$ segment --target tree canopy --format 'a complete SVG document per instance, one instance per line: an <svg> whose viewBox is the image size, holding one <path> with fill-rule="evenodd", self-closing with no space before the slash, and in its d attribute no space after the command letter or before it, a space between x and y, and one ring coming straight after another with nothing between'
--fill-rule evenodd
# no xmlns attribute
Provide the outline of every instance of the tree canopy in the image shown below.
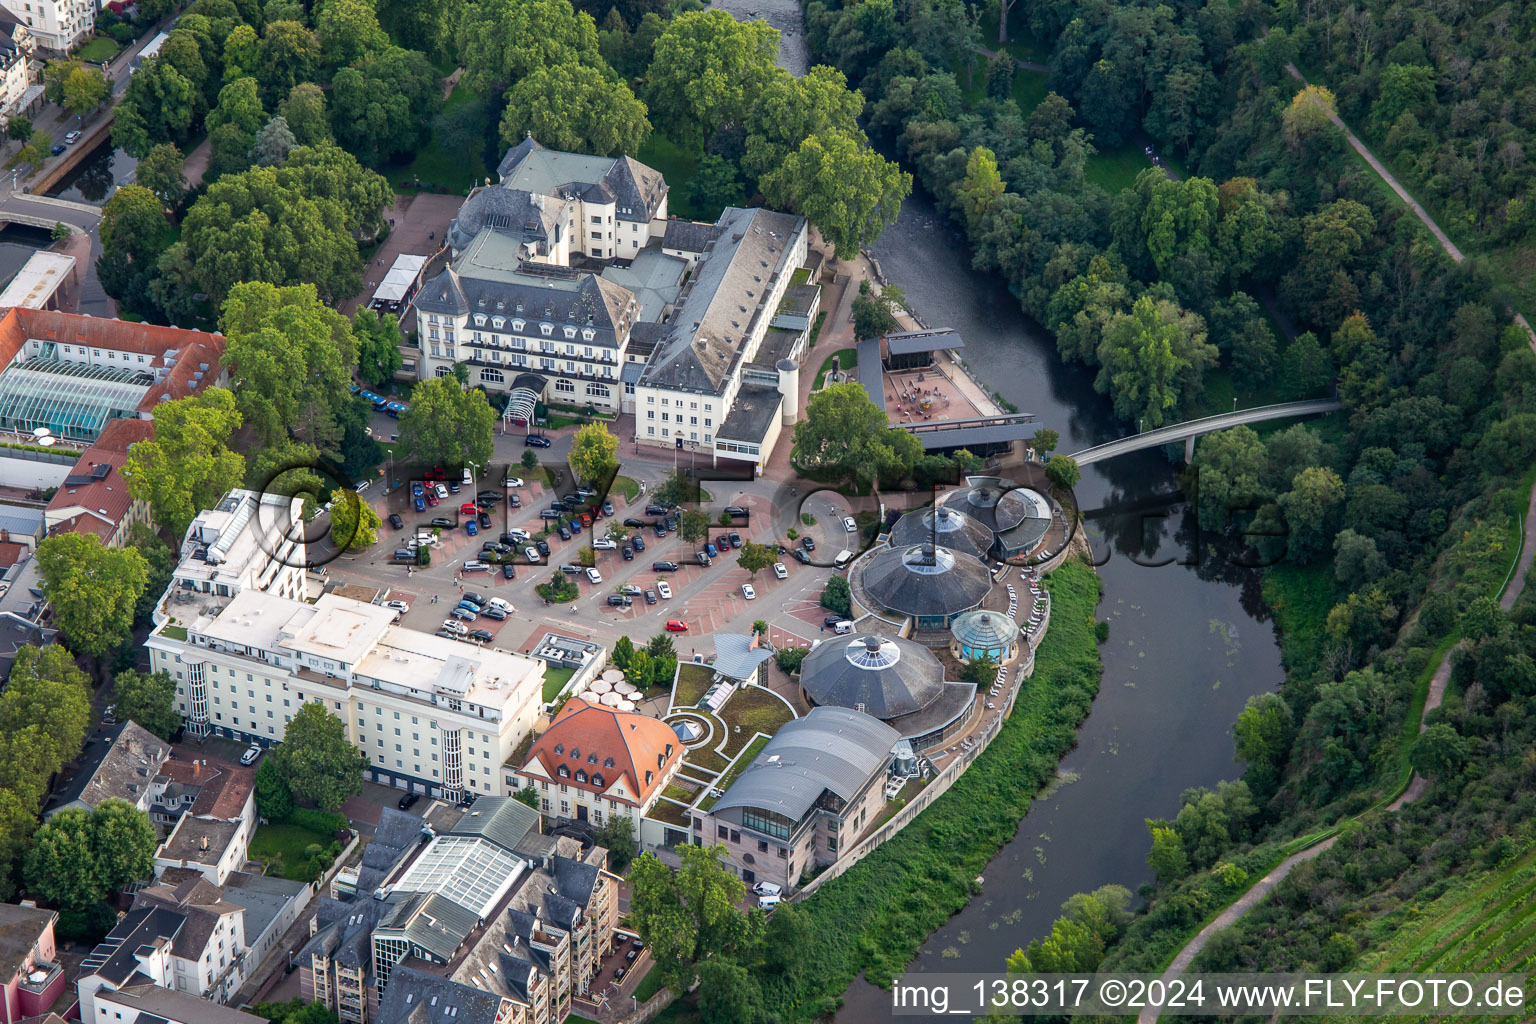
<svg viewBox="0 0 1536 1024"><path fill-rule="evenodd" d="M500 138L511 146L530 134L542 144L560 150L608 156L637 153L652 133L646 107L624 83L611 80L598 67L568 63L537 68L517 81L510 90L500 124Z"/></svg>
<svg viewBox="0 0 1536 1024"><path fill-rule="evenodd" d="M98 658L129 640L136 608L148 580L148 566L142 554L130 547L105 547L93 532L65 532L46 537L37 547L37 557L43 592L53 607L56 621L76 650Z"/></svg>
<svg viewBox="0 0 1536 1024"><path fill-rule="evenodd" d="M653 122L679 144L698 147L719 128L742 124L748 111L767 83L775 77L779 32L762 19L739 22L726 11L714 9L683 13L671 21L655 44L651 63L645 77L645 94Z"/></svg>
<svg viewBox="0 0 1536 1024"><path fill-rule="evenodd" d="M367 757L355 748L347 734L346 726L319 702L304 702L286 726L284 739L268 753L268 759L287 783L294 797L299 800L313 802L326 811L336 811L346 799L362 790L363 773L368 767Z"/></svg>
<svg viewBox="0 0 1536 1024"><path fill-rule="evenodd" d="M793 457L799 465L820 467L851 478L866 479L875 474L887 477L905 475L922 451L921 442L905 430L891 427L884 411L872 402L860 383L846 382L831 385L811 397L804 417L795 427Z"/></svg>
<svg viewBox="0 0 1536 1024"><path fill-rule="evenodd" d="M411 408L400 417L400 441L404 456L429 464L464 466L472 462L480 466L488 465L494 450L493 433L495 413L488 403L484 392L477 389L466 390L452 377L441 377L421 383L412 394Z"/></svg>
<svg viewBox="0 0 1536 1024"><path fill-rule="evenodd" d="M155 436L135 444L123 469L133 497L148 503L155 521L175 537L181 538L199 511L213 507L219 497L240 483L245 473L245 458L229 448L230 440L243 421L232 392L221 388L209 388L201 394L157 405L154 410Z"/></svg>
<svg viewBox="0 0 1536 1024"><path fill-rule="evenodd" d="M763 176L760 185L769 202L805 215L833 245L838 258L853 258L861 247L873 243L884 229L896 221L902 201L911 193L912 176L859 140L841 131L826 131L809 136L773 170Z"/></svg>

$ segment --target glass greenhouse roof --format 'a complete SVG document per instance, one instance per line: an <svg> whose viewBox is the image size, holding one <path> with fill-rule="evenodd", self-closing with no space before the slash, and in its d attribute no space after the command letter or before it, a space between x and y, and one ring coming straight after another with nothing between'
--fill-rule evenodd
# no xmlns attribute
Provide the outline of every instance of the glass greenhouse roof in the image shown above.
<svg viewBox="0 0 1536 1024"><path fill-rule="evenodd" d="M153 376L142 371L44 358L14 364L0 374L0 428L25 433L44 426L60 437L94 440L109 419L135 417L140 404L154 382Z"/></svg>
<svg viewBox="0 0 1536 1024"><path fill-rule="evenodd" d="M478 837L438 836L413 864L406 874L391 888L397 892L437 893L474 912L482 919L486 919L500 898L520 875L521 860L493 843Z"/></svg>

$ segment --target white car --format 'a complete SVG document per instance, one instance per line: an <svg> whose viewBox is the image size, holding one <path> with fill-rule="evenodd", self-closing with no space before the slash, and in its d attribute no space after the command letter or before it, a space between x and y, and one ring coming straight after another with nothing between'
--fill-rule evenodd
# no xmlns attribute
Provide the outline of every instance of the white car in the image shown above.
<svg viewBox="0 0 1536 1024"><path fill-rule="evenodd" d="M668 582L659 579L654 586L659 596L663 599L670 599L672 596L672 590Z"/></svg>
<svg viewBox="0 0 1536 1024"><path fill-rule="evenodd" d="M263 749L259 744L253 743L242 755L240 759L243 765L249 765L255 762L261 754Z"/></svg>
<svg viewBox="0 0 1536 1024"><path fill-rule="evenodd" d="M516 488L524 486L524 482L522 478L516 477L508 477L505 484L508 489Z"/></svg>
<svg viewBox="0 0 1536 1024"><path fill-rule="evenodd" d="M741 592L745 600L754 600L756 596L755 591L751 584L743 584L741 588Z"/></svg>
<svg viewBox="0 0 1536 1024"><path fill-rule="evenodd" d="M447 486L443 483L437 483L434 488L434 490L440 500L446 500L449 496L449 492Z"/></svg>
<svg viewBox="0 0 1536 1024"><path fill-rule="evenodd" d="M490 600L488 607L497 609L509 613L515 610L507 600L492 597Z"/></svg>
<svg viewBox="0 0 1536 1024"><path fill-rule="evenodd" d="M772 895L760 896L758 900L758 906L765 911L770 911L776 907L782 900L782 896Z"/></svg>
<svg viewBox="0 0 1536 1024"><path fill-rule="evenodd" d="M402 613L407 613L410 609L409 604L403 601L397 600L391 600L383 603L383 607L392 609Z"/></svg>
<svg viewBox="0 0 1536 1024"><path fill-rule="evenodd" d="M510 537L519 542L530 540L531 536L529 531L519 528L514 528L507 531Z"/></svg>
<svg viewBox="0 0 1536 1024"><path fill-rule="evenodd" d="M777 897L782 896L782 887L776 883L768 882L758 882L753 888L753 892L760 896L772 896Z"/></svg>
<svg viewBox="0 0 1536 1024"><path fill-rule="evenodd" d="M851 517L845 517L843 519L843 524L847 532L856 532L858 528L855 520Z"/></svg>
<svg viewBox="0 0 1536 1024"><path fill-rule="evenodd" d="M530 563L536 564L540 563L541 559L539 552L534 546L529 546L524 549L525 555Z"/></svg>
<svg viewBox="0 0 1536 1024"><path fill-rule="evenodd" d="M615 550L617 547L615 541L607 538L599 538L592 541L592 546L594 550Z"/></svg>
<svg viewBox="0 0 1536 1024"><path fill-rule="evenodd" d="M601 574L594 568L585 568L585 574L590 583L597 584L601 584L603 581Z"/></svg>
<svg viewBox="0 0 1536 1024"><path fill-rule="evenodd" d="M772 568L776 578L782 580L787 579L788 575L787 567L781 562L775 562Z"/></svg>
<svg viewBox="0 0 1536 1024"><path fill-rule="evenodd" d="M469 631L467 626L462 622L456 619L445 619L440 627L440 631L452 633L459 636L467 635Z"/></svg>

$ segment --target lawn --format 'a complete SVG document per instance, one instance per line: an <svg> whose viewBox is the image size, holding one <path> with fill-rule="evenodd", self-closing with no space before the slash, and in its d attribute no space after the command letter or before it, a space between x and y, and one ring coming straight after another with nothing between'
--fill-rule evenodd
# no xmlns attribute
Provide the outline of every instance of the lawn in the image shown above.
<svg viewBox="0 0 1536 1024"><path fill-rule="evenodd" d="M712 750L701 748L688 750L684 757L685 764L717 774L726 770L729 764L726 758Z"/></svg>
<svg viewBox="0 0 1536 1024"><path fill-rule="evenodd" d="M121 49L120 45L114 40L108 37L96 36L75 52L74 56L87 63L103 63L112 59Z"/></svg>
<svg viewBox="0 0 1536 1024"><path fill-rule="evenodd" d="M697 705L708 689L714 676L714 670L707 666L686 662L679 664L678 676L674 686L673 707L691 707Z"/></svg>
<svg viewBox="0 0 1536 1024"><path fill-rule="evenodd" d="M543 691L543 700L548 703L555 699L574 673L575 669L570 667L548 667L545 671Z"/></svg>
<svg viewBox="0 0 1536 1024"><path fill-rule="evenodd" d="M723 791L726 790L746 766L750 764L768 742L769 736L757 736L742 752L735 757L730 765L713 786ZM714 804L716 799L712 793L704 796L697 805L698 809L707 812Z"/></svg>
<svg viewBox="0 0 1536 1024"><path fill-rule="evenodd" d="M609 491L622 493L627 501L633 501L638 497L640 488L638 483L630 477L620 475L615 478Z"/></svg>
<svg viewBox="0 0 1536 1024"><path fill-rule="evenodd" d="M722 708L719 716L728 729L725 747L728 754L747 738L759 732L772 735L795 717L790 708L774 694L760 688L749 687L732 696Z"/></svg>
<svg viewBox="0 0 1536 1024"><path fill-rule="evenodd" d="M270 824L259 827L252 836L249 849L249 859L269 862L268 874L277 874L284 878L304 882L312 881L313 876L306 870L306 848L312 844L327 847L332 839L294 824Z"/></svg>
<svg viewBox="0 0 1536 1024"><path fill-rule="evenodd" d="M397 171L392 169L389 175L398 190L409 188L417 184L438 186L450 192L465 193L472 187L483 183L488 174L482 155L475 146L467 150L448 151L441 146L435 134L428 145L419 151L413 161ZM444 111L448 112L475 101L479 96L464 84L459 83L444 103Z"/></svg>
<svg viewBox="0 0 1536 1024"><path fill-rule="evenodd" d="M1015 71L1011 94L1022 114L1026 116L1034 110L1048 93L1047 74L1020 68ZM967 105L973 107L985 100L985 75L979 69L969 89L962 88L962 95Z"/></svg>
<svg viewBox="0 0 1536 1024"><path fill-rule="evenodd" d="M691 185L698 158L677 145L660 132L653 132L649 140L634 156L637 160L661 173L668 185L669 211L682 219L715 221L720 211L701 211L693 206L691 198Z"/></svg>
<svg viewBox="0 0 1536 1024"><path fill-rule="evenodd" d="M813 384L813 390L819 390L827 373L831 371L833 359L839 359L838 368L843 371L857 367L857 350L853 348L845 348L830 354L822 363Z"/></svg>

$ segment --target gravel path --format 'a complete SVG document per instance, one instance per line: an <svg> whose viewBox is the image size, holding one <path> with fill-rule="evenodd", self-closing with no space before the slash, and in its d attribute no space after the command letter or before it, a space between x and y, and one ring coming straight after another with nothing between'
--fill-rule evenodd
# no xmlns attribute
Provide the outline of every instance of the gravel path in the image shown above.
<svg viewBox="0 0 1536 1024"><path fill-rule="evenodd" d="M804 32L803 15L797 0L723 0L713 6L728 12L739 21L765 20L781 33L778 63L793 75L800 76L806 73L810 65L810 55Z"/></svg>

